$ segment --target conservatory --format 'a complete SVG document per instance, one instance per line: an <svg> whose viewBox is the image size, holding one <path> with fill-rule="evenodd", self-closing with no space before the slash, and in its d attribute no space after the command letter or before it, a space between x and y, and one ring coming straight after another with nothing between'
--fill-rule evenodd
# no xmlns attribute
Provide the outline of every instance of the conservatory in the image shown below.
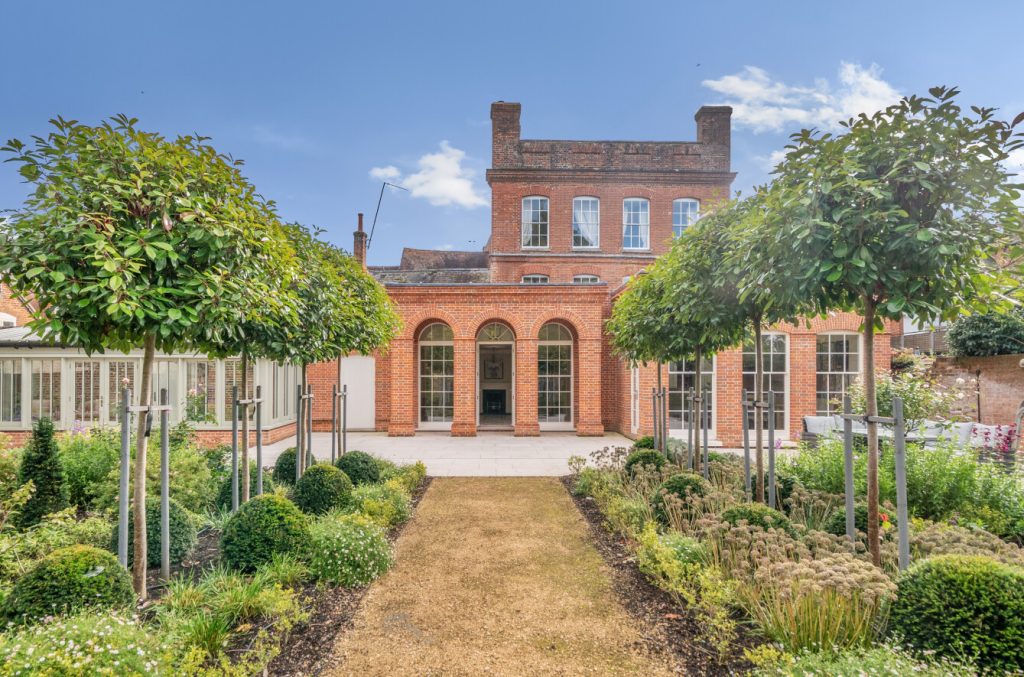
<svg viewBox="0 0 1024 677"><path fill-rule="evenodd" d="M58 429L71 430L118 424L121 388L131 388L135 405L138 401L136 383L140 380L142 352L85 355L83 351L45 342L25 327L0 328L0 433L16 437L29 431L34 421L42 417L50 417ZM206 436L225 442L230 434L232 388L242 384L241 360L237 358L214 360L201 355L158 353L155 359L153 385L154 401L159 401L160 392L166 388L173 423L188 421L199 431L211 431ZM301 380L301 367L264 360L250 360L248 364L249 396L258 384L262 386L263 404L262 418L264 429L270 431L295 422L296 388Z"/></svg>

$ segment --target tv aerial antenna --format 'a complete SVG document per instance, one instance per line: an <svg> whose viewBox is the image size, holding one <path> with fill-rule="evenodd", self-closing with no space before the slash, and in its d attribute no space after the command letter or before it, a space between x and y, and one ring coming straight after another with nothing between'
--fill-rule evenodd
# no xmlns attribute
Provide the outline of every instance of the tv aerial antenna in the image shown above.
<svg viewBox="0 0 1024 677"><path fill-rule="evenodd" d="M382 201L383 195L386 187L390 186L404 191L409 192L408 189L399 185L384 181L381 188L374 216L371 227L371 230L367 242L367 251L371 244Z"/></svg>

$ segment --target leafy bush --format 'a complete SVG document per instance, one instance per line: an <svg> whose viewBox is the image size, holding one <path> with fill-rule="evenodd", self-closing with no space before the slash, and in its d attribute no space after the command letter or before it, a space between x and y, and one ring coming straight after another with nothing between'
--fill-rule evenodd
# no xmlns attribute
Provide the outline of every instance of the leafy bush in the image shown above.
<svg viewBox="0 0 1024 677"><path fill-rule="evenodd" d="M245 571L255 571L258 567L271 561L276 553L302 553L308 546L310 537L308 520L294 503L283 497L275 494L263 494L243 504L227 523L221 538L222 559L230 568Z"/></svg>
<svg viewBox="0 0 1024 677"><path fill-rule="evenodd" d="M352 504L357 511L365 515L384 528L389 528L405 521L411 516L411 501L401 484L396 480L391 480L385 483L377 484L364 484L356 487L352 492Z"/></svg>
<svg viewBox="0 0 1024 677"><path fill-rule="evenodd" d="M675 560L686 566L700 566L705 562L707 555L706 547L697 539L675 532L669 532L660 536L661 543L671 551Z"/></svg>
<svg viewBox="0 0 1024 677"><path fill-rule="evenodd" d="M100 548L109 547L112 522L97 516L90 516L80 520L74 517L74 509L70 508L63 511L46 516L40 523L24 531L0 534L0 581L15 580L26 574L38 561L55 550L73 545L88 545Z"/></svg>
<svg viewBox="0 0 1024 677"><path fill-rule="evenodd" d="M949 677L953 675L967 676L976 674L972 666L947 660L935 661L916 658L902 651L886 646L877 646L870 648L857 648L837 653L829 651L810 651L762 668L755 673L758 677L814 677L826 675L830 677L901 677L908 674L917 677Z"/></svg>
<svg viewBox="0 0 1024 677"><path fill-rule="evenodd" d="M940 521L962 511L975 511L981 506L989 507L1005 516L1002 525L1005 531L1002 535L1011 535L1018 527L1024 536L1024 478L1018 473L1007 473L994 464L978 462L976 450L961 448L951 443L944 443L925 449L915 443L906 446L907 484L910 516ZM786 466L786 472L792 474L807 488L835 494L844 494L844 467L842 442L831 436L821 441L816 449L802 444L797 454ZM895 477L894 456L890 444L884 443L879 465L879 502L895 504ZM862 450L854 449L854 473L856 494L862 496L866 494L866 455Z"/></svg>
<svg viewBox="0 0 1024 677"><path fill-rule="evenodd" d="M306 560L315 579L349 587L367 584L388 570L393 562L393 553L382 528L366 516L329 514L313 522L311 529L312 537Z"/></svg>
<svg viewBox="0 0 1024 677"><path fill-rule="evenodd" d="M125 613L88 611L73 616L55 619L45 623L0 636L0 675L173 675L175 658L173 647L168 640Z"/></svg>
<svg viewBox="0 0 1024 677"><path fill-rule="evenodd" d="M232 479L229 471L220 481L217 497L215 505L218 509L225 510L231 510L232 486ZM256 496L257 476L259 469L255 461L250 461L250 497ZM274 489L274 480L268 475L264 473L263 482L263 487L264 493L273 493ZM238 489L239 495L239 501L241 502L242 481L240 468Z"/></svg>
<svg viewBox="0 0 1024 677"><path fill-rule="evenodd" d="M791 652L827 648L844 649L856 646L871 646L887 606L894 595L896 586L884 573L869 562L847 553L832 553L821 558L798 561L788 560L764 565L757 570L752 581L739 586L738 599L767 637Z"/></svg>
<svg viewBox="0 0 1024 677"><path fill-rule="evenodd" d="M380 469L380 482L386 482L393 479L399 481L410 496L415 492L426 478L426 466L421 462L399 466L383 459L376 459Z"/></svg>
<svg viewBox="0 0 1024 677"><path fill-rule="evenodd" d="M947 335L948 346L953 355L962 356L986 356L1024 353L1024 316L1019 312L968 315L960 318L950 325Z"/></svg>
<svg viewBox="0 0 1024 677"><path fill-rule="evenodd" d="M317 464L308 468L295 486L293 498L297 506L304 512L311 514L323 514L333 509L345 507L352 499L353 489L353 484L346 474L337 468L329 464Z"/></svg>
<svg viewBox="0 0 1024 677"><path fill-rule="evenodd" d="M21 464L22 449L13 448L6 448L0 443L0 501L5 501L12 496L15 491L22 486L19 481L19 471Z"/></svg>
<svg viewBox="0 0 1024 677"><path fill-rule="evenodd" d="M652 467L659 471L669 460L661 453L652 449L648 449L638 448L627 457L624 468L627 474L632 475L634 467L643 468L648 467Z"/></svg>
<svg viewBox="0 0 1024 677"><path fill-rule="evenodd" d="M97 427L80 434L75 434L65 438L60 445L60 457L68 489L69 503L83 509L92 509L98 498L99 489L108 475L120 467L120 442L119 431L111 428L101 428Z"/></svg>
<svg viewBox="0 0 1024 677"><path fill-rule="evenodd" d="M289 447L282 452L276 460L273 472L273 479L278 485L289 486L294 485L295 481L296 472L297 452L295 447Z"/></svg>
<svg viewBox="0 0 1024 677"><path fill-rule="evenodd" d="M666 508L666 499L673 497L682 504L682 508L685 512L689 497L699 498L705 496L711 492L711 485L701 476L692 472L683 472L671 476L662 483L652 500L652 505L656 518L664 524L669 523L669 512Z"/></svg>
<svg viewBox="0 0 1024 677"><path fill-rule="evenodd" d="M191 517L173 497L169 502L169 518L170 540L169 552L171 564L177 564L190 554L195 546L197 538L196 529ZM146 501L147 566L152 567L161 566L161 519L160 496L155 496ZM134 520L129 519L128 534L128 567L132 566L134 555ZM118 525L115 523L109 549L116 552L118 541Z"/></svg>
<svg viewBox="0 0 1024 677"><path fill-rule="evenodd" d="M654 449L655 445L653 436L648 435L642 436L636 439L633 444L633 449Z"/></svg>
<svg viewBox="0 0 1024 677"><path fill-rule="evenodd" d="M634 538L643 530L645 523L651 519L652 513L651 507L645 500L619 495L613 495L604 507L605 517L609 527L613 532L620 533Z"/></svg>
<svg viewBox="0 0 1024 677"><path fill-rule="evenodd" d="M575 495L582 496L596 497L607 489L608 483L608 479L607 474L597 468L585 467L580 470L575 479L572 490Z"/></svg>
<svg viewBox="0 0 1024 677"><path fill-rule="evenodd" d="M15 622L31 623L48 616L65 614L92 607L106 609L130 606L135 600L130 576L112 553L91 546L75 545L55 551L41 560L24 576L17 580L4 605L4 616Z"/></svg>
<svg viewBox="0 0 1024 677"><path fill-rule="evenodd" d="M17 523L22 527L30 526L39 522L45 515L59 511L67 506L67 492L57 446L54 436L54 427L51 419L43 417L34 424L32 436L24 451L19 472L19 483L23 485L31 481L34 486L34 492L18 514Z"/></svg>
<svg viewBox="0 0 1024 677"><path fill-rule="evenodd" d="M184 508L193 513L201 513L213 506L219 489L218 479L213 474L202 449L197 446L190 430L174 428L178 432L169 448L170 495ZM114 467L100 484L96 486L94 506L97 510L117 511L120 479L118 467ZM160 460L159 445L151 445L146 466L147 486L160 487ZM134 485L133 475L130 479L130 486ZM135 444L131 453L134 460Z"/></svg>
<svg viewBox="0 0 1024 677"><path fill-rule="evenodd" d="M846 510L842 509L833 514L824 525L824 531L837 536L846 536ZM854 509L854 523L856 531L866 534L868 526L868 506L863 503L856 503ZM879 526L883 530L891 525L895 526L895 518L886 510L879 506Z"/></svg>
<svg viewBox="0 0 1024 677"><path fill-rule="evenodd" d="M880 416L892 416L892 401L897 397L903 400L903 411L908 431L916 430L928 419L946 420L952 415L959 399L963 394L958 387L948 387L940 383L931 369L934 359L922 357L915 364L900 372L884 370L876 371L876 399ZM864 390L861 381L855 381L848 389L853 411L862 414L866 411Z"/></svg>
<svg viewBox="0 0 1024 677"><path fill-rule="evenodd" d="M892 608L891 625L895 634L915 650L954 658L967 657L975 660L979 667L1010 672L1024 669L1024 569L1003 564L987 557L943 555L914 564L899 578L897 599Z"/></svg>
<svg viewBox="0 0 1024 677"><path fill-rule="evenodd" d="M337 459L335 465L347 475L354 485L375 483L380 481L380 471L376 461L371 455L361 451L354 450L348 452Z"/></svg>
<svg viewBox="0 0 1024 677"><path fill-rule="evenodd" d="M785 532L795 538L796 532L790 520L781 512L761 503L754 502L736 505L725 510L721 514L721 519L734 527L744 520L750 526L766 530L773 529Z"/></svg>

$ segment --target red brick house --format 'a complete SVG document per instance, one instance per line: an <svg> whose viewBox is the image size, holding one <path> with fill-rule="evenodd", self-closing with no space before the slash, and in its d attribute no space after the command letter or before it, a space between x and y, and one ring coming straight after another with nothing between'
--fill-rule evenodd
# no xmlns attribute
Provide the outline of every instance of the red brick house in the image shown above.
<svg viewBox="0 0 1024 677"><path fill-rule="evenodd" d="M466 437L488 428L526 436L567 429L586 436L614 430L633 437L652 431L651 391L656 381L656 366L632 367L612 355L603 326L624 283L669 248L672 239L715 203L728 197L735 174L730 169L731 108L705 105L696 114L697 140L686 142L523 140L520 133L520 103L492 103L492 166L486 176L492 192L491 237L483 252L404 250L399 266L370 268L397 303L405 326L386 354L343 359L341 373L350 393L350 424L399 436L439 430ZM824 320L775 327L765 335L765 385L776 392L776 424L782 438L798 439L803 416L824 413L860 369L859 316L839 312ZM753 345L717 354L703 384L712 391L712 438L726 445L740 444L742 389L753 389ZM685 436L684 392L694 386L691 364L677 363L660 367L669 390L670 427L675 435ZM319 428L329 426L329 389L337 380L337 363L311 366L310 379L317 391ZM876 366L888 368L892 336L901 330L897 322L876 338ZM365 233L356 231L355 254L365 260Z"/></svg>

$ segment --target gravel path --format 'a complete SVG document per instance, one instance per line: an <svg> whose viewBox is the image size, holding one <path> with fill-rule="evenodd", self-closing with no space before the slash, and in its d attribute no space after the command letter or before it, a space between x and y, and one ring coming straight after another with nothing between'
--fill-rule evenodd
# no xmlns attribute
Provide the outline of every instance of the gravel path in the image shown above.
<svg viewBox="0 0 1024 677"><path fill-rule="evenodd" d="M533 674L578 675L670 674L662 659L648 654L638 623L617 603L606 564L588 540L587 527L560 482L554 478L436 478L397 544L397 567L372 586L351 628L334 648L343 662L335 675L513 675Z"/></svg>

